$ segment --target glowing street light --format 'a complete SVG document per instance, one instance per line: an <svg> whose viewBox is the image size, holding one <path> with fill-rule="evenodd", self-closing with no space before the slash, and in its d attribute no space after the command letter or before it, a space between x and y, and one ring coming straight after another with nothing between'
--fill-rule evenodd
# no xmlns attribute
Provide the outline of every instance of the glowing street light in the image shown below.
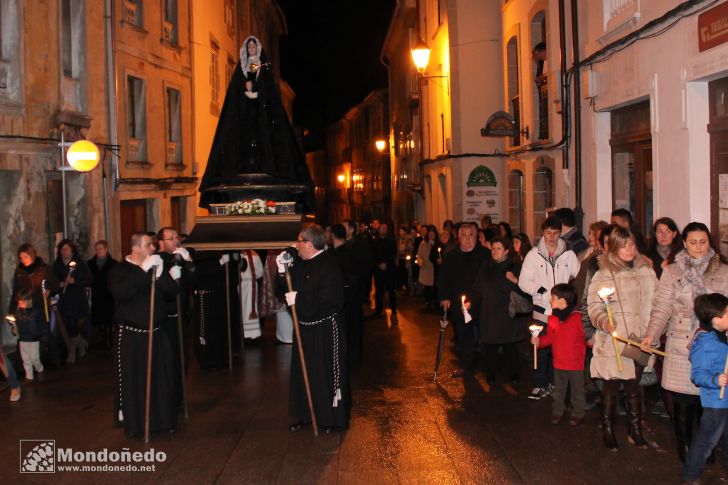
<svg viewBox="0 0 728 485"><path fill-rule="evenodd" d="M417 70L420 74L424 74L425 71L429 62L430 53L431 51L429 47L420 39L415 46L411 51L412 58L415 66Z"/></svg>
<svg viewBox="0 0 728 485"><path fill-rule="evenodd" d="M387 144L385 140L383 139L376 139L375 142L375 146L377 150L381 155L385 149Z"/></svg>

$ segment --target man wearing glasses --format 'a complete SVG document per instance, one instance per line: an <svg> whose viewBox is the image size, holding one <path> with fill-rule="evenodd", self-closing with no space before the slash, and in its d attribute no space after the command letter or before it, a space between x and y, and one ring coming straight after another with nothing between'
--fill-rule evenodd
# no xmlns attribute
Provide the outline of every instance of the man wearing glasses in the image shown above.
<svg viewBox="0 0 728 485"><path fill-rule="evenodd" d="M343 278L341 268L336 259L330 252L323 252L326 243L324 231L319 225L309 225L301 231L296 242L298 254L290 268L293 290L286 293L286 300L289 306L296 305L299 321L301 340L310 383L312 399L318 423L327 433L348 428L351 403L347 367L345 338L342 313L344 305ZM295 421L290 427L290 431L298 431L311 422L298 351L298 347L294 344L291 360L290 389L290 411ZM284 273L285 252L277 257L278 273Z"/></svg>
<svg viewBox="0 0 728 485"><path fill-rule="evenodd" d="M164 264L164 271L170 271L179 272L180 277L176 280L179 287L179 300L174 296L165 298L166 307L165 312L166 320L163 335L168 338L172 349L174 358L175 392L178 404L182 402L182 381L186 373L187 359L185 358L185 369L182 368L180 356L180 338L187 358L188 354L187 350L188 334L187 328L190 314L188 291L196 285L196 268L189 250L182 247L178 233L173 227L164 227L157 232L158 245L159 249L158 253ZM182 336L178 330L178 311L182 316Z"/></svg>

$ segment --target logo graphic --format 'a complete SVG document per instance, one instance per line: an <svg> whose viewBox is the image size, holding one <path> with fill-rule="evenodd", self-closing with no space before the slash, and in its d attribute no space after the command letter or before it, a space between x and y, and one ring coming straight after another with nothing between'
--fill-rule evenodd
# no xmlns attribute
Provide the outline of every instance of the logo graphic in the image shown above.
<svg viewBox="0 0 728 485"><path fill-rule="evenodd" d="M466 185L469 187L485 187L490 186L494 187L497 186L496 178L493 172L487 167L483 165L479 165L473 169L469 175Z"/></svg>
<svg viewBox="0 0 728 485"><path fill-rule="evenodd" d="M55 473L55 440L20 440L20 473Z"/></svg>

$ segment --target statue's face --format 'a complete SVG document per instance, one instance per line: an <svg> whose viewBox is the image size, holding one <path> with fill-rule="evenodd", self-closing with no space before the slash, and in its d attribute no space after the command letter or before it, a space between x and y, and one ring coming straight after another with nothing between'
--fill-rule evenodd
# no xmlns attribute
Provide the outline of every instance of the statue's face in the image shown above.
<svg viewBox="0 0 728 485"><path fill-rule="evenodd" d="M252 56L256 54L257 46L255 41L251 39L251 40L248 41L247 46L247 51L249 56Z"/></svg>

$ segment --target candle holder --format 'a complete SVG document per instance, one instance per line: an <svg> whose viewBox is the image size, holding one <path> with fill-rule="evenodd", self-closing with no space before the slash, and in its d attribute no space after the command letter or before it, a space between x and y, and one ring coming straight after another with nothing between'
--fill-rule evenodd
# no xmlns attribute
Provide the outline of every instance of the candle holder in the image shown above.
<svg viewBox="0 0 728 485"><path fill-rule="evenodd" d="M532 337L538 337L545 326L534 324L529 326L529 330L531 333ZM538 367L537 360L537 345L533 345L534 348L533 351L534 366L533 367L535 371Z"/></svg>
<svg viewBox="0 0 728 485"><path fill-rule="evenodd" d="M619 372L623 372L623 368L620 351L618 343L617 333L610 304L610 296L615 293L615 287L606 287L601 289L597 293L599 298L603 301L612 330L611 334L615 350L617 363Z"/></svg>
<svg viewBox="0 0 728 485"><path fill-rule="evenodd" d="M461 299L461 307L464 318L464 323L467 323L466 324L470 323L473 319L467 308L465 306L466 300L466 296L462 294Z"/></svg>

